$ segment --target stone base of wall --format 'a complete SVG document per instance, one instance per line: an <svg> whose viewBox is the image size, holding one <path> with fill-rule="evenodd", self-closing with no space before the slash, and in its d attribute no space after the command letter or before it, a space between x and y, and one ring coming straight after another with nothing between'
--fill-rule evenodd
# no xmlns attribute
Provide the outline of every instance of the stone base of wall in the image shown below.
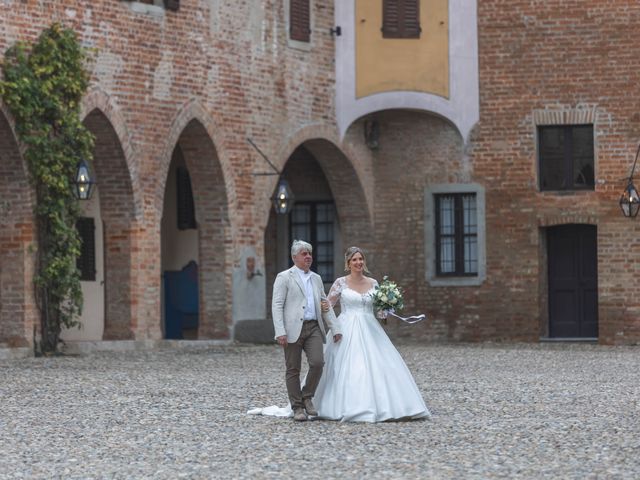
<svg viewBox="0 0 640 480"><path fill-rule="evenodd" d="M264 319L266 320L250 320L240 321L235 324L234 333L234 338L236 342L251 343L273 343L275 334L273 325L271 321Z"/></svg>

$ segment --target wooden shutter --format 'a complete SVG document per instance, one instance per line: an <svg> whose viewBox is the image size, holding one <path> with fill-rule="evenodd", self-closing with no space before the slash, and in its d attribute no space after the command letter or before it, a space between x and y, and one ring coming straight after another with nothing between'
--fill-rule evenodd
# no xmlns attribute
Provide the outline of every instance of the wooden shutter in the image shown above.
<svg viewBox="0 0 640 480"><path fill-rule="evenodd" d="M179 230L192 229L196 229L195 212L190 177L187 169L183 167L177 167L176 171L177 189L177 226Z"/></svg>
<svg viewBox="0 0 640 480"><path fill-rule="evenodd" d="M76 266L80 273L80 279L84 281L96 281L96 266L95 243L95 228L94 219L89 217L81 217L77 220L76 225L81 241L80 255L76 261Z"/></svg>
<svg viewBox="0 0 640 480"><path fill-rule="evenodd" d="M420 0L383 0L383 23L382 30L384 38L419 38L421 30L419 8Z"/></svg>
<svg viewBox="0 0 640 480"><path fill-rule="evenodd" d="M164 5L167 10L178 11L179 7L179 0L164 0Z"/></svg>
<svg viewBox="0 0 640 480"><path fill-rule="evenodd" d="M290 39L305 42L310 42L310 0L290 0Z"/></svg>

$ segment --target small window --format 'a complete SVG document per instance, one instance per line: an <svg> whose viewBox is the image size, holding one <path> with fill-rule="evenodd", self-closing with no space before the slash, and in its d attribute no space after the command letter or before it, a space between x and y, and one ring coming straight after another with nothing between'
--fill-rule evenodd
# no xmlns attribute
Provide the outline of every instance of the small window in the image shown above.
<svg viewBox="0 0 640 480"><path fill-rule="evenodd" d="M404 38L408 39L420 37L421 30L420 23L419 6L420 0L383 0L383 21L382 32L384 38Z"/></svg>
<svg viewBox="0 0 640 480"><path fill-rule="evenodd" d="M167 10L178 11L179 7L180 0L123 0L130 2L136 2L149 5L160 6L164 6Z"/></svg>
<svg viewBox="0 0 640 480"><path fill-rule="evenodd" d="M196 229L195 210L189 173L187 169L183 167L177 167L176 171L177 189L177 193L176 197L177 201L177 225L179 230Z"/></svg>
<svg viewBox="0 0 640 480"><path fill-rule="evenodd" d="M180 0L164 0L164 4L166 9L168 10L177 11L179 10L179 4Z"/></svg>
<svg viewBox="0 0 640 480"><path fill-rule="evenodd" d="M80 273L80 280L85 281L96 281L96 275L95 240L95 228L94 219L90 217L79 217L76 223L76 227L78 231L81 242L80 255L76 260L76 266Z"/></svg>
<svg viewBox="0 0 640 480"><path fill-rule="evenodd" d="M310 42L310 0L290 0L289 13L290 39L293 40L303 42Z"/></svg>
<svg viewBox="0 0 640 480"><path fill-rule="evenodd" d="M478 231L476 197L476 193L457 193L455 194L441 194L435 195L436 263L436 275L441 276L476 276L478 272Z"/></svg>
<svg viewBox="0 0 640 480"><path fill-rule="evenodd" d="M564 125L562 126L544 126L538 127L538 138L540 185L540 190L593 190L595 182L594 173L594 152L593 125Z"/></svg>
<svg viewBox="0 0 640 480"><path fill-rule="evenodd" d="M289 223L291 240L298 239L304 240L312 244L314 260L311 268L322 277L323 281L330 282L334 279L334 236L335 210L333 202L296 202L290 214Z"/></svg>

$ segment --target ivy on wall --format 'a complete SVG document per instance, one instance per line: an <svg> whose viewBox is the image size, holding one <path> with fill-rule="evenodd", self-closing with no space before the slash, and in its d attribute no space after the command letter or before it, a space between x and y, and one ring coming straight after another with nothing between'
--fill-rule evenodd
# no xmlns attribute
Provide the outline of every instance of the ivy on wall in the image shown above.
<svg viewBox="0 0 640 480"><path fill-rule="evenodd" d="M17 43L6 51L2 66L4 77L0 82L0 95L14 117L17 135L24 148L24 155L36 197L35 214L37 233L37 260L35 278L36 302L40 311L41 325L40 338L35 345L36 353L52 353L56 351L62 326L71 327L78 325L77 318L82 308L82 296L76 259L80 252L80 241L76 227L79 210L78 202L73 193L73 181L78 162L82 159L89 160L92 156L94 138L80 120L80 103L89 83L89 74L85 67L87 56L74 31L56 23L41 33L36 43L30 46L22 42Z"/></svg>

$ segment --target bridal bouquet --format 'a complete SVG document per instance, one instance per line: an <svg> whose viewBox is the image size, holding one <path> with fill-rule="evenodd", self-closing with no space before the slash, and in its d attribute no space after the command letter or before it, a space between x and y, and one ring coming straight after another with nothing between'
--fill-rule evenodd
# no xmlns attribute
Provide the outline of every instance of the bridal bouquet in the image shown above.
<svg viewBox="0 0 640 480"><path fill-rule="evenodd" d="M373 304L375 309L386 313L384 314L392 313L403 308L403 297L401 289L397 285L397 284L389 280L387 276L384 276L382 281L375 289L373 293Z"/></svg>

